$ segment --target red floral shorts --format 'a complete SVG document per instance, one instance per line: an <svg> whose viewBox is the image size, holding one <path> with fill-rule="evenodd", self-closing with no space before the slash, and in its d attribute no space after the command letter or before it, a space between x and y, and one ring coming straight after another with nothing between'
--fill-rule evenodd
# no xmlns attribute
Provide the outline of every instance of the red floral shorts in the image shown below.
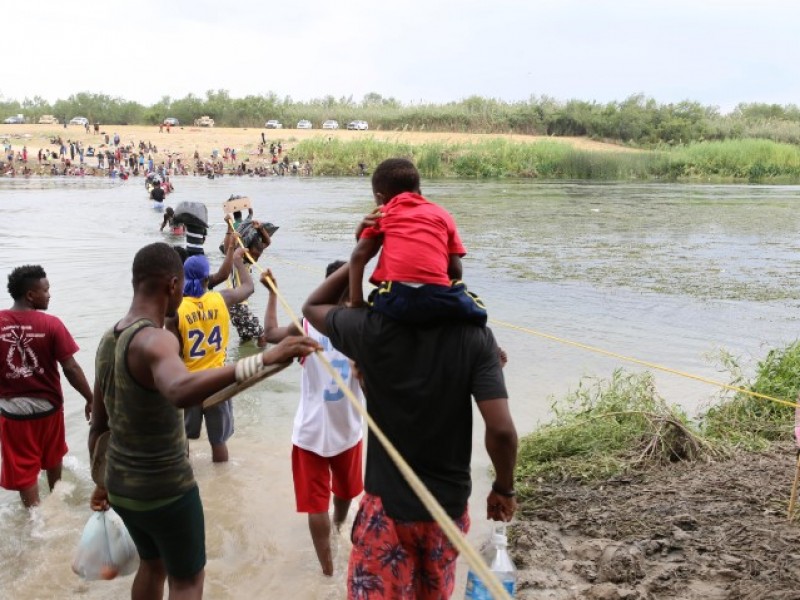
<svg viewBox="0 0 800 600"><path fill-rule="evenodd" d="M386 515L380 497L364 494L352 530L353 546L350 557L348 571L348 600L442 600L450 597L454 589L457 552L437 523L432 521L412 522L396 521ZM468 533L470 523L467 510L454 522L462 532Z"/></svg>

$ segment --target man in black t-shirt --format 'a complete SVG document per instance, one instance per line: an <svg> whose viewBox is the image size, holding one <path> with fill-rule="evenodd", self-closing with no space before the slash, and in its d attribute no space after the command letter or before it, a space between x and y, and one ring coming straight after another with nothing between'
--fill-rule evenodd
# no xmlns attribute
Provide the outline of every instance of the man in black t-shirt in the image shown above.
<svg viewBox="0 0 800 600"><path fill-rule="evenodd" d="M486 427L486 448L497 475L486 503L488 519L510 521L515 511L513 470L516 463L517 435L509 410L498 347L490 329L457 321L422 327L399 322L366 308L340 308L338 302L348 283L348 264L327 279L307 300L302 312L315 328L331 339L333 346L355 361L363 377L363 385L370 414L460 529L468 531L467 501L471 491L472 408L470 398L474 397ZM353 543L348 572L348 597L362 597L368 589L405 589L415 599L448 598L453 590L457 553L400 473L379 442L370 431L367 449L365 493L353 526Z"/></svg>
<svg viewBox="0 0 800 600"><path fill-rule="evenodd" d="M150 194L150 197L153 202L163 206L163 202L165 197L165 192L162 188L159 180L155 180L153 184L154 186Z"/></svg>

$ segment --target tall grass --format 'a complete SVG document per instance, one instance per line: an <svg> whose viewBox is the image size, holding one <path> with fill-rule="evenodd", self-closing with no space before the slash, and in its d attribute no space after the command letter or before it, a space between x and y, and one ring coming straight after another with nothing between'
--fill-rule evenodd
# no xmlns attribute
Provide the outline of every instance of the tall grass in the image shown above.
<svg viewBox="0 0 800 600"><path fill-rule="evenodd" d="M746 139L733 141L703 142L675 149L669 153L670 171L677 177L687 177L704 176L759 181L767 179L782 179L794 181L800 179L800 147L766 140Z"/></svg>
<svg viewBox="0 0 800 600"><path fill-rule="evenodd" d="M293 150L294 155L303 160L313 160L316 174L333 175L347 175L358 173L358 163L365 162L370 169L386 158L400 156L414 160L424 177L493 178L523 178L601 180L659 179L663 180L702 179L741 181L800 181L800 147L764 140L748 140L708 142L644 152L596 152L579 149L557 139L530 143L523 143L501 139L492 139L474 143L427 143L415 145L397 142L384 142L367 137L360 140L313 139L301 141Z"/></svg>
<svg viewBox="0 0 800 600"><path fill-rule="evenodd" d="M519 451L517 477L522 480L577 478L592 479L611 476L631 468L678 460L694 460L705 450L712 451L711 447L700 439L685 414L676 407L668 405L656 392L651 373L631 374L617 369L610 380L582 380L577 390L552 406L554 420L522 439Z"/></svg>
<svg viewBox="0 0 800 600"><path fill-rule="evenodd" d="M520 444L517 475L523 493L530 492L539 480L580 479L597 479L666 462L725 456L735 449L757 451L768 449L772 443L792 441L795 408L741 393L716 403L694 420L689 420L681 410L666 403L656 392L651 373L631 374L619 370L614 372L610 380L582 380L575 392L552 404L553 420L523 438ZM800 394L800 340L783 348L772 349L757 366L755 378L750 382L742 381L739 365L728 354L724 357L726 365L734 377L732 385L777 398L792 401Z"/></svg>
<svg viewBox="0 0 800 600"><path fill-rule="evenodd" d="M699 419L705 436L745 449L764 449L775 440L791 440L794 420L794 408L779 403L739 393L731 399L710 407ZM783 400L794 401L800 391L800 341L782 348L772 349L758 365L755 379L743 387L755 392ZM738 370L734 362L728 367Z"/></svg>

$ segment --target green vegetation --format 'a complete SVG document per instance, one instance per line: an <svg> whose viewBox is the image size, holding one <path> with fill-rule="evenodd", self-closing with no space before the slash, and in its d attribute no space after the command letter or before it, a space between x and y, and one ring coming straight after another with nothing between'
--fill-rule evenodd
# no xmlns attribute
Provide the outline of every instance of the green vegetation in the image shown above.
<svg viewBox="0 0 800 600"><path fill-rule="evenodd" d="M647 148L682 145L702 141L735 140L756 138L794 144L800 143L800 109L797 105L740 104L731 114L722 115L717 108L689 101L662 105L642 94L604 104L579 100L560 101L544 96L518 102L509 102L476 96L443 104L407 104L370 92L359 102L350 97L335 98L331 96L307 101L294 101L290 97L280 98L275 94L232 98L226 90L209 90L204 97L189 95L178 100L165 96L151 107L103 94L82 92L51 103L38 96L20 101L0 97L0 115L22 113L33 123L44 114L52 114L63 120L79 115L106 124L157 124L169 115L188 125L204 113L214 118L218 126L237 127L262 127L266 119L277 119L292 128L299 119L310 119L318 128L325 119L336 119L343 125L353 119L367 119L371 128L386 131L394 130L505 133L563 136L584 136Z"/></svg>
<svg viewBox="0 0 800 600"><path fill-rule="evenodd" d="M676 407L667 405L655 391L651 373L631 374L619 370L614 372L611 381L581 382L577 390L552 406L555 419L524 438L520 446L517 477L524 482L535 481L539 478L550 479L576 478L581 479L596 479L611 476L629 469L678 460L692 460L714 449L711 445L703 441L686 416Z"/></svg>
<svg viewBox="0 0 800 600"><path fill-rule="evenodd" d="M736 449L756 451L768 449L772 443L791 441L794 419L794 408L742 393L714 404L694 422L679 409L666 404L657 394L650 373L632 375L618 369L609 381L582 381L575 392L553 404L554 419L521 440L517 478L523 492L529 492L538 480L559 480L567 478L594 480L670 462L722 456ZM758 365L755 379L749 383L741 381L736 361L727 356L727 365L736 377L732 385L780 399L795 399L800 389L800 341L783 348L771 350Z"/></svg>
<svg viewBox="0 0 800 600"><path fill-rule="evenodd" d="M552 140L527 145L498 139L471 144L432 143L417 145L373 141L366 132L363 140L348 142L303 141L297 147L296 156L314 160L317 175L352 175L361 160L371 166L389 156L407 156L415 160L426 177L496 178L507 177L558 179L619 180L633 179L798 182L800 173L800 107L742 103L729 115L720 115L717 109L690 102L662 105L640 95L606 105L576 100L561 102L545 97L512 103L476 97L445 104L406 105L374 93L357 102L350 98L324 98L301 103L272 94L232 99L226 90L208 91L204 98L191 95L176 100L166 97L150 107L102 94L79 93L51 104L40 97L20 101L0 99L0 115L22 113L32 123L45 113L66 120L78 115L106 124L157 124L166 116L177 117L185 126L201 115L211 115L219 126L262 128L266 119L277 118L289 129L300 119L310 119L318 128L325 119L337 119L342 126L356 118L368 120L371 128L384 131L428 131L542 134L553 136ZM651 152L593 152L558 143L557 136L567 135L614 141Z"/></svg>
<svg viewBox="0 0 800 600"><path fill-rule="evenodd" d="M690 178L697 175L755 181L781 179L789 181L800 179L800 148L789 144L752 139L732 141L698 143L676 149L669 154L669 175Z"/></svg>
<svg viewBox="0 0 800 600"><path fill-rule="evenodd" d="M347 175L356 173L356 165L362 161L372 167L387 157L404 156L414 160L425 177L493 178L510 177L556 179L605 180L655 179L670 180L695 179L763 181L800 181L800 147L763 140L746 140L719 142L704 142L678 148L649 152L597 152L578 149L557 139L524 144L502 139L495 139L474 143L437 143L411 144L395 142L383 142L367 137L363 140L349 141L314 139L299 142L293 151L296 156L313 160L317 175Z"/></svg>
<svg viewBox="0 0 800 600"><path fill-rule="evenodd" d="M738 393L731 399L710 407L700 418L701 427L709 438L719 440L735 447L751 450L765 449L774 441L790 439L794 421L794 408L782 404L744 394ZM766 357L758 363L756 376L753 382L741 387L772 397L791 401L797 398L800 391L800 341L786 347L769 351ZM731 371L738 372L738 367L734 359L729 359L728 366Z"/></svg>

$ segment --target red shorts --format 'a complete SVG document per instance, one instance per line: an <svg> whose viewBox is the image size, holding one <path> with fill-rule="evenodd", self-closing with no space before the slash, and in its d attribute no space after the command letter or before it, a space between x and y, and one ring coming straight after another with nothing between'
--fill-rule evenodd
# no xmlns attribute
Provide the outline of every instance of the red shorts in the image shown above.
<svg viewBox="0 0 800 600"><path fill-rule="evenodd" d="M297 511L303 513L321 513L329 511L331 490L337 498L349 500L359 495L363 490L362 463L362 441L360 440L355 446L337 455L330 457L323 457L294 445L292 455L292 465Z"/></svg>
<svg viewBox="0 0 800 600"><path fill-rule="evenodd" d="M438 524L432 521L412 522L396 521L386 515L380 497L364 494L352 530L352 547L348 568L348 600L438 600L450 597L454 591L457 550L450 542ZM456 526L464 533L468 533L470 522L466 509L462 516L455 520Z"/></svg>
<svg viewBox="0 0 800 600"><path fill-rule="evenodd" d="M0 487L18 491L31 487L37 482L40 471L50 469L59 466L68 451L65 439L64 415L63 408L50 415L34 419L15 419L0 415L0 451L2 462L0 470Z"/></svg>

